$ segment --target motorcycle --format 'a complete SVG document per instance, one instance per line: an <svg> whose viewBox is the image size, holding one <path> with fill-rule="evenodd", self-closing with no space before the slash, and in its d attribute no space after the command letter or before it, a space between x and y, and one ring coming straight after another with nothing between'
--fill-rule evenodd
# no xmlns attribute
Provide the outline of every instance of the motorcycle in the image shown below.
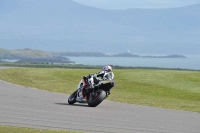
<svg viewBox="0 0 200 133"><path fill-rule="evenodd" d="M110 95L110 91L115 85L114 77L114 73L112 72L110 72L106 74L107 80L101 80L97 78L94 74L90 74L89 76L83 76L78 85L78 88L69 96L68 101L69 104L73 104L77 102L80 103L86 103L91 107L95 107L98 105L105 99Z"/></svg>

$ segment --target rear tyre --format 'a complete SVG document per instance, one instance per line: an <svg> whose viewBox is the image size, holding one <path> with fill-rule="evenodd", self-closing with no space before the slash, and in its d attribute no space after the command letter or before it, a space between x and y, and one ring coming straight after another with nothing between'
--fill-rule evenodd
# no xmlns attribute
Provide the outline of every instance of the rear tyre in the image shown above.
<svg viewBox="0 0 200 133"><path fill-rule="evenodd" d="M106 92L103 90L98 90L98 91L90 95L88 99L88 106L93 107L95 107L101 103L106 97Z"/></svg>
<svg viewBox="0 0 200 133"><path fill-rule="evenodd" d="M77 90L73 92L68 99L68 103L71 104L77 103L76 102L77 94Z"/></svg>

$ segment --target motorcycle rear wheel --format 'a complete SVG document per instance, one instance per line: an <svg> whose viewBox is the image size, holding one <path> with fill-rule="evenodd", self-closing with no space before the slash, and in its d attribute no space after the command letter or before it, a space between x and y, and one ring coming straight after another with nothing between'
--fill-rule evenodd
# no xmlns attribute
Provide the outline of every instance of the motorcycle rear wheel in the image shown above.
<svg viewBox="0 0 200 133"><path fill-rule="evenodd" d="M94 95L90 95L88 99L88 106L93 107L95 107L101 103L106 97L106 92L104 90L100 90L96 92L95 93Z"/></svg>
<svg viewBox="0 0 200 133"><path fill-rule="evenodd" d="M77 90L73 92L68 99L68 103L71 104L77 103L76 102L77 94Z"/></svg>

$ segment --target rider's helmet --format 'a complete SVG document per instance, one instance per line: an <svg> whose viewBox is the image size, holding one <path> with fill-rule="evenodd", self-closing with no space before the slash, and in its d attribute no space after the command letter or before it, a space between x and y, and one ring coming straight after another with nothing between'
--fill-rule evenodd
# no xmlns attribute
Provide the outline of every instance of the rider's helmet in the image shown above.
<svg viewBox="0 0 200 133"><path fill-rule="evenodd" d="M109 65L105 65L102 70L102 71L106 71L111 72L112 71L112 67Z"/></svg>

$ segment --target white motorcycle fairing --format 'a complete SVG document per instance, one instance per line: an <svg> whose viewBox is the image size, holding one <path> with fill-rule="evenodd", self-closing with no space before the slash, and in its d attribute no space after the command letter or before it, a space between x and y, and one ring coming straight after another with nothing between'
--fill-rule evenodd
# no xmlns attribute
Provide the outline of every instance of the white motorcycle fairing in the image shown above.
<svg viewBox="0 0 200 133"><path fill-rule="evenodd" d="M91 75L87 77L84 76L80 81L77 87L76 91L73 92L68 99L68 103L71 104L73 104L77 102L80 103L89 103L87 104L91 107L95 107L101 103L104 99L110 95L110 91L115 85L115 81L113 80L114 76L115 75L111 72L106 78L108 79L106 80L96 80L97 78L95 77L93 78L94 75ZM97 84L94 84L94 80L95 78L95 83Z"/></svg>

